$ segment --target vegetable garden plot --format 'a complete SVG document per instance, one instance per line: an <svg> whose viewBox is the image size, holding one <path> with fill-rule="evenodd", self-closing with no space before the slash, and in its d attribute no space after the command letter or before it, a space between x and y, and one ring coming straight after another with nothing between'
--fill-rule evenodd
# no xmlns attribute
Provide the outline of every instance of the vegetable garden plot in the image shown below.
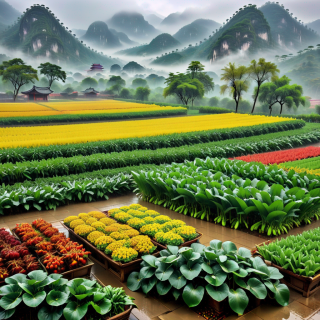
<svg viewBox="0 0 320 320"><path fill-rule="evenodd" d="M288 162L292 162L287 164L290 167L298 167L299 165L304 166L304 164L307 169L309 165L311 169L315 169L311 167L313 163L316 167L320 168L320 147L308 147L304 148L301 148L289 150L277 151L266 153L249 155L245 156L237 157L236 160L242 160L248 162L260 162L267 165L270 164L278 164ZM296 161L299 160L308 158L312 158L314 157L318 157L318 159L310 159L303 161Z"/></svg>
<svg viewBox="0 0 320 320"><path fill-rule="evenodd" d="M233 228L245 227L262 233L266 232L268 236L286 233L295 226L299 226L302 223L310 223L313 217L318 217L316 209L320 207L320 188L314 188L319 184L319 180L311 181L307 180L309 192L305 189L296 186L289 188L271 181L270 185L265 181L256 178L252 180L248 178L243 179L235 175L230 177L219 171L204 170L200 165L204 162L195 160L195 165L174 164L164 169L147 172L132 173L138 186L138 190L146 201L162 205L176 211L198 218L205 219L220 223L224 226L229 225ZM294 177L293 171L287 176L289 180ZM304 180L299 180L305 184ZM297 179L295 175L295 183Z"/></svg>

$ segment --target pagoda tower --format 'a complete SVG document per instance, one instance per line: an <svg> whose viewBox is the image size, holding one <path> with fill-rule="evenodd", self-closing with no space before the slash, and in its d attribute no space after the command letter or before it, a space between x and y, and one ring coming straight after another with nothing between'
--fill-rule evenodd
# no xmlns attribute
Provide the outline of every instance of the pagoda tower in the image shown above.
<svg viewBox="0 0 320 320"><path fill-rule="evenodd" d="M90 70L88 70L88 73L95 72L95 73L102 72L104 71L104 67L100 64L92 64L90 68Z"/></svg>

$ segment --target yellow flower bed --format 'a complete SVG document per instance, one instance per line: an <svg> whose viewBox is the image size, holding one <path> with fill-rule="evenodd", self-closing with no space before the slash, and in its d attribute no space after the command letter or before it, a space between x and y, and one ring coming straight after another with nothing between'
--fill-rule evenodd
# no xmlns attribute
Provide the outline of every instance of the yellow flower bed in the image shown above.
<svg viewBox="0 0 320 320"><path fill-rule="evenodd" d="M182 226L184 227L177 228L175 232L179 235L186 241L192 240L196 238L198 235L195 228L191 226Z"/></svg>
<svg viewBox="0 0 320 320"><path fill-rule="evenodd" d="M146 240L148 241L142 240L140 240L134 248L139 254L143 255L147 254L151 254L156 250L156 246L152 243L150 239Z"/></svg>
<svg viewBox="0 0 320 320"><path fill-rule="evenodd" d="M126 247L130 247L130 241L124 240L118 240L120 241L111 242L113 243L109 244L105 250L106 255L107 254L110 254L116 250L120 248L125 246Z"/></svg>
<svg viewBox="0 0 320 320"><path fill-rule="evenodd" d="M66 226L70 226L70 223L75 220L76 220L80 219L76 216L68 216L68 217L64 219L64 223Z"/></svg>
<svg viewBox="0 0 320 320"><path fill-rule="evenodd" d="M97 219L101 219L106 217L107 216L103 213L99 211L92 211L88 213L88 215Z"/></svg>
<svg viewBox="0 0 320 320"><path fill-rule="evenodd" d="M123 234L129 237L130 238L134 237L139 235L139 231L132 229L124 231L123 230Z"/></svg>
<svg viewBox="0 0 320 320"><path fill-rule="evenodd" d="M115 242L115 240L109 236L102 236L97 239L96 238L95 245L99 250L104 251L108 245L114 242Z"/></svg>
<svg viewBox="0 0 320 320"><path fill-rule="evenodd" d="M100 228L104 229L106 226L105 224L100 221L95 221L97 222L94 222L90 225L93 227L97 229Z"/></svg>
<svg viewBox="0 0 320 320"><path fill-rule="evenodd" d="M148 236L144 235L138 235L140 236L136 236L130 239L130 245L131 247L135 247L140 241L147 241L151 239Z"/></svg>
<svg viewBox="0 0 320 320"><path fill-rule="evenodd" d="M87 239L89 242L94 244L96 240L100 237L104 236L104 234L102 232L98 231L94 231L90 233L87 237Z"/></svg>
<svg viewBox="0 0 320 320"><path fill-rule="evenodd" d="M311 170L311 169L295 167L286 167L285 164L281 164L277 166L287 171L293 170L298 173L305 173L320 176L320 169Z"/></svg>
<svg viewBox="0 0 320 320"><path fill-rule="evenodd" d="M105 217L107 218L103 218L98 221L101 222L107 226L111 225L116 223L117 222L110 218Z"/></svg>
<svg viewBox="0 0 320 320"><path fill-rule="evenodd" d="M176 246L178 246L185 242L183 238L179 235L171 231L170 232L163 233L165 232L159 232L155 234L155 237L156 241L162 244Z"/></svg>
<svg viewBox="0 0 320 320"><path fill-rule="evenodd" d="M71 221L70 226L71 229L76 229L74 228L80 225L84 225L86 223L81 219L75 219Z"/></svg>
<svg viewBox="0 0 320 320"><path fill-rule="evenodd" d="M0 128L0 148L30 147L35 146L58 145L63 145L71 143L84 143L95 141L101 141L139 137L146 137L178 133L200 131L258 125L262 124L296 120L288 118L272 117L254 115L230 113L231 114L222 114L182 117L177 122L176 118L164 118L144 120L97 123L75 124L60 126L13 127L7 128Z"/></svg>
<svg viewBox="0 0 320 320"><path fill-rule="evenodd" d="M99 221L95 218L92 217L88 219L84 222L88 225L91 225L93 223Z"/></svg>
<svg viewBox="0 0 320 320"><path fill-rule="evenodd" d="M78 213L78 217L83 220L86 221L91 217L86 213L80 213L79 215Z"/></svg>
<svg viewBox="0 0 320 320"><path fill-rule="evenodd" d="M130 262L134 260L138 257L138 252L135 250L131 248L122 247L118 249L114 251L113 250L112 256L111 256L113 260L119 262L126 263Z"/></svg>
<svg viewBox="0 0 320 320"><path fill-rule="evenodd" d="M128 213L124 212L119 212L114 215L114 218L118 221L123 222L121 223L125 223L132 218L134 217Z"/></svg>
<svg viewBox="0 0 320 320"><path fill-rule="evenodd" d="M92 232L96 229L88 225L83 224L85 225L78 225L74 230L75 233L85 238Z"/></svg>
<svg viewBox="0 0 320 320"><path fill-rule="evenodd" d="M147 224L141 227L140 230L141 233L147 235L151 237L154 237L157 232L161 229L161 225L156 223L152 224Z"/></svg>
<svg viewBox="0 0 320 320"><path fill-rule="evenodd" d="M129 239L129 236L124 233L116 232L112 232L109 236L114 239L118 241L119 240Z"/></svg>

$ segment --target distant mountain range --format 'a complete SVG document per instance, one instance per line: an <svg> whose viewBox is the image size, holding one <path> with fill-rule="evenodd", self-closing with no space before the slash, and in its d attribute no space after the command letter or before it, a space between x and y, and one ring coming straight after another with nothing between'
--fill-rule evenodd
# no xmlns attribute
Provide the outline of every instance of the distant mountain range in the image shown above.
<svg viewBox="0 0 320 320"><path fill-rule="evenodd" d="M102 21L96 21L90 25L86 33L81 39L86 41L86 42L96 46L96 47L105 49L110 48L114 48L121 47L121 44L119 39L117 35L110 31L106 23Z"/></svg>
<svg viewBox="0 0 320 320"><path fill-rule="evenodd" d="M320 19L316 20L312 22L307 24L307 28L308 27L316 31L319 36L320 34Z"/></svg>
<svg viewBox="0 0 320 320"><path fill-rule="evenodd" d="M0 23L3 25L9 25L16 21L19 16L21 16L21 13L15 9L9 4L4 0L0 0Z"/></svg>
<svg viewBox="0 0 320 320"><path fill-rule="evenodd" d="M213 31L220 27L220 24L212 20L206 19L198 19L187 25L183 27L176 33L172 36L176 39L181 43L184 44L194 43L202 40L212 34L212 30Z"/></svg>
<svg viewBox="0 0 320 320"><path fill-rule="evenodd" d="M67 29L54 15L50 10L42 6L36 5L27 10L18 23L1 34L0 44L9 49L20 50L26 54L35 57L46 57L50 60L60 63L74 64L85 67L93 63L100 63L109 68L113 64L119 61L98 53L94 50L83 45L75 36L72 31Z"/></svg>
<svg viewBox="0 0 320 320"><path fill-rule="evenodd" d="M133 56L145 56L159 54L163 52L168 50L175 49L175 51L179 45L180 47L180 43L173 37L169 34L163 33L165 34L161 34L155 38L147 45L138 46L136 47L120 51L117 53L121 54Z"/></svg>
<svg viewBox="0 0 320 320"><path fill-rule="evenodd" d="M150 14L145 16L145 20L150 24L154 26L158 27L163 20L163 19L158 16L155 14Z"/></svg>
<svg viewBox="0 0 320 320"><path fill-rule="evenodd" d="M131 12L121 11L113 16L112 18L107 21L107 22L110 27L122 32L129 36L141 41L146 41L144 40L152 38L160 33L156 28L147 22L144 18L142 14L135 12Z"/></svg>

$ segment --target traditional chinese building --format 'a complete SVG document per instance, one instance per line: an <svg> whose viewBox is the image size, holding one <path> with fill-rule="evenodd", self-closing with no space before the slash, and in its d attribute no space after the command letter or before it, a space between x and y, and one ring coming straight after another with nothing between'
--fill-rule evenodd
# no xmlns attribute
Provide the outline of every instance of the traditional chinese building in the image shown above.
<svg viewBox="0 0 320 320"><path fill-rule="evenodd" d="M51 87L41 87L33 86L33 88L27 91L22 92L22 94L27 95L29 99L29 101L38 101L36 100L48 101L48 95L54 92L49 88Z"/></svg>
<svg viewBox="0 0 320 320"><path fill-rule="evenodd" d="M91 88L85 89L87 90L82 91L86 97L96 97L99 92L95 90L96 89L89 87Z"/></svg>
<svg viewBox="0 0 320 320"><path fill-rule="evenodd" d="M93 72L97 72L95 73L99 72L103 72L104 71L104 67L102 65L98 64L92 64L90 68L90 70L88 70L88 73Z"/></svg>

